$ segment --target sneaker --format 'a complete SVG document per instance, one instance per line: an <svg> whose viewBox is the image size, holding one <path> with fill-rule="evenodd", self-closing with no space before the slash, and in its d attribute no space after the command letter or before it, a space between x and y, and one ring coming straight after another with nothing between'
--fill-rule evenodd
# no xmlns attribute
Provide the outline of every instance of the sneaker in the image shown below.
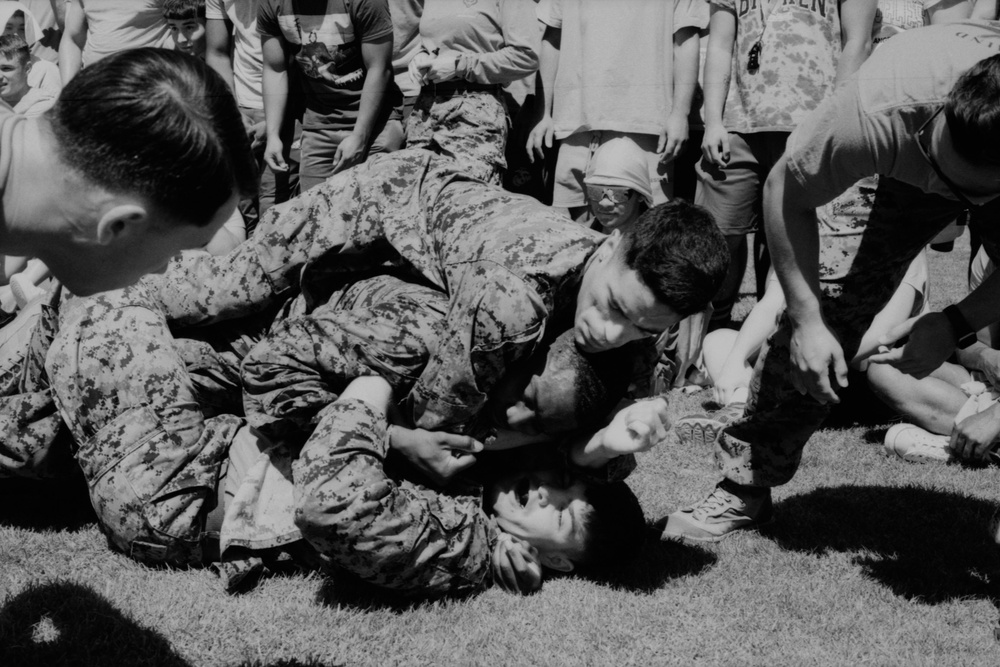
<svg viewBox="0 0 1000 667"><path fill-rule="evenodd" d="M748 493L748 487L742 487L724 480L718 484L713 492L703 501L690 507L678 510L668 517L661 539L691 542L718 542L739 529L756 529L773 521L773 508L769 489Z"/></svg>
<svg viewBox="0 0 1000 667"><path fill-rule="evenodd" d="M30 302L45 294L46 290L35 285L29 281L20 274L16 274L9 279L9 286L18 307L23 308Z"/></svg>
<svg viewBox="0 0 1000 667"><path fill-rule="evenodd" d="M683 417L677 421L674 427L681 445L702 448L713 445L724 428L744 415L745 403L733 403L722 408L709 415L705 414L694 414Z"/></svg>
<svg viewBox="0 0 1000 667"><path fill-rule="evenodd" d="M887 455L894 455L908 462L915 463L929 463L934 462L945 463L953 460L952 454L948 446L950 438L946 436L934 434L913 424L901 423L888 428L884 441L884 448Z"/></svg>

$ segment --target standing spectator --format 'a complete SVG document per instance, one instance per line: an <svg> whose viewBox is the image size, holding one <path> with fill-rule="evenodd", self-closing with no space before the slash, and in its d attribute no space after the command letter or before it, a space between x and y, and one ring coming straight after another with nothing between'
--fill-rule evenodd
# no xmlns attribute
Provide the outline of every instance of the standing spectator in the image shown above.
<svg viewBox="0 0 1000 667"><path fill-rule="evenodd" d="M523 78L535 72L538 66L536 21L531 0L503 0L473 4L459 0L427 0L420 23L420 49L410 63L411 77L423 87L407 125L408 146L425 148L454 159L479 178L499 185L506 163L504 153L507 141L509 120L500 85Z"/></svg>
<svg viewBox="0 0 1000 667"><path fill-rule="evenodd" d="M27 43L30 48L37 45L43 33L42 29L32 12L24 3L3 1L0 5L0 24L3 28L3 35L15 34ZM57 97L62 88L62 84L58 66L53 62L43 59L32 52L30 60L31 66L28 75L28 85L32 88L46 90L53 98Z"/></svg>
<svg viewBox="0 0 1000 667"><path fill-rule="evenodd" d="M593 2L589 0L543 0L538 7L538 18L545 24L540 59L541 94L536 102L540 116L526 143L528 152L541 158L545 148L552 148L554 139L561 140L557 159L552 205L566 208L575 220L587 212L583 180L594 151L603 143L622 134L629 136L647 154L654 204L665 203L672 195L669 163L679 152L688 136L688 116L698 71L698 30L708 23L708 8L705 0L626 0L614 2Z"/></svg>
<svg viewBox="0 0 1000 667"><path fill-rule="evenodd" d="M290 58L294 61L305 104L301 142L300 187L303 192L322 182L337 172L364 161L370 152L387 152L399 148L402 142L401 122L390 118L397 91L392 81L391 63L393 40L393 28L387 0L331 0L321 3L300 3L293 0L261 0L257 26L261 39L263 58L263 87L267 137L264 161L277 172L286 172L285 144L281 132L290 95L286 64Z"/></svg>
<svg viewBox="0 0 1000 667"><path fill-rule="evenodd" d="M870 53L877 0L844 0L834 3L752 5L744 0L713 0L704 82L705 133L702 145L704 159L697 165L699 181L695 201L709 209L726 237L731 253L730 273L713 303L712 329L728 325L747 263L747 235L758 228L764 180L783 152L789 134L809 111L817 107L837 84L855 71ZM762 292L769 259L763 257L756 264L758 271L758 293Z"/></svg>
<svg viewBox="0 0 1000 667"><path fill-rule="evenodd" d="M64 85L76 75L81 68L92 64L102 58L119 51L143 47L170 47L169 31L161 13L161 0L67 0L64 35L59 47L59 65Z"/></svg>

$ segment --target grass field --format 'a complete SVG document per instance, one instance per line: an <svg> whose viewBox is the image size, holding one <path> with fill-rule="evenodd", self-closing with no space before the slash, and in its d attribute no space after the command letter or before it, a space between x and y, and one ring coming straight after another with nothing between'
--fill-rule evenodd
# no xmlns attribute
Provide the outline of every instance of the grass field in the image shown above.
<svg viewBox="0 0 1000 667"><path fill-rule="evenodd" d="M292 575L271 578L246 595L226 596L212 572L151 570L107 550L79 490L0 482L0 667L27 665L553 665L666 664L783 665L995 665L1000 663L1000 643L994 637L1000 598L1000 550L989 538L985 527L998 501L1000 469L910 465L883 457L881 445L885 424L851 424L822 429L809 444L798 476L775 493L777 521L762 534L740 534L715 547L699 548L652 542L632 566L601 583L569 577L549 581L540 593L523 599L495 590L467 599L415 604L384 597L349 580ZM707 451L686 450L674 442L644 455L631 481L651 521L704 496L719 479ZM939 307L957 299L963 290L967 244L963 240L951 255L931 254L932 300ZM709 393L672 394L672 417L701 409Z"/></svg>

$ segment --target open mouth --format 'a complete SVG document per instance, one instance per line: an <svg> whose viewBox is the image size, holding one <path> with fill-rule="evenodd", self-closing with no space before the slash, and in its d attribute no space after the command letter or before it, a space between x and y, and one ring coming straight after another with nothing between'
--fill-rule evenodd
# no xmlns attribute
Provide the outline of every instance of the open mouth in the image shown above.
<svg viewBox="0 0 1000 667"><path fill-rule="evenodd" d="M525 477L518 481L514 489L517 500L522 508L526 507L530 490L530 482L527 477Z"/></svg>

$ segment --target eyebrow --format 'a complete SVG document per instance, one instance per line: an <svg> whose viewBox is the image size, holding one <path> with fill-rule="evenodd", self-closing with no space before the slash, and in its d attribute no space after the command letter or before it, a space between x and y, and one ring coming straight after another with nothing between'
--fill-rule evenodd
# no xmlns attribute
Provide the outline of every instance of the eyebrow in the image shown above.
<svg viewBox="0 0 1000 667"><path fill-rule="evenodd" d="M638 324L629 319L629 322L638 330L650 336L658 336L663 332L662 330L645 327ZM609 289L609 299L614 309L621 313L627 317L625 312L615 294Z"/></svg>

